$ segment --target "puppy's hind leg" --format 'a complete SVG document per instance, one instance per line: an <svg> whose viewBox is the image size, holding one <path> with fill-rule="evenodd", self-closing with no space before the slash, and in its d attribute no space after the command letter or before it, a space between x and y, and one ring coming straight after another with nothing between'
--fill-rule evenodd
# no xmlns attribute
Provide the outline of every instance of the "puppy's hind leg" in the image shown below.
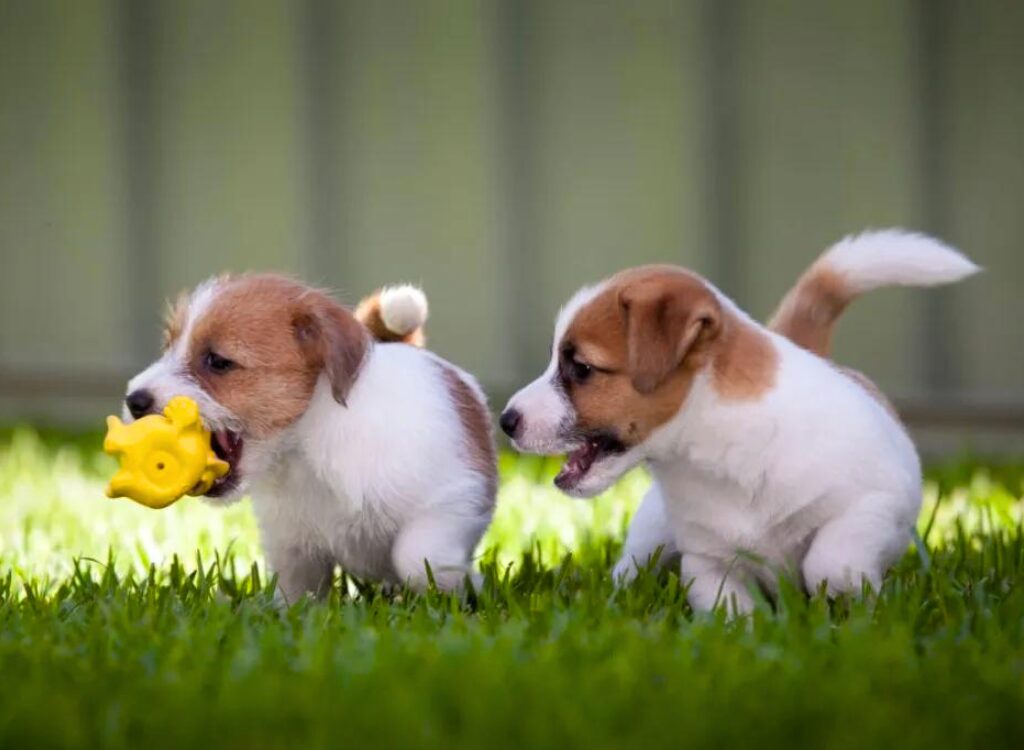
<svg viewBox="0 0 1024 750"><path fill-rule="evenodd" d="M429 586L428 568L438 588L447 591L460 590L467 574L476 582L480 578L472 571L472 555L490 520L490 514L485 514L476 509L464 509L461 513L451 508L432 508L405 525L398 534L392 550L392 560L398 579L415 590L424 590Z"/></svg>
<svg viewBox="0 0 1024 750"><path fill-rule="evenodd" d="M831 596L841 593L859 593L865 580L877 591L887 570L906 550L910 541L913 520L910 512L901 515L900 508L906 509L913 504L886 492L867 495L856 502L843 513L821 527L814 538L802 564L802 569L805 587L813 594L824 581Z"/></svg>

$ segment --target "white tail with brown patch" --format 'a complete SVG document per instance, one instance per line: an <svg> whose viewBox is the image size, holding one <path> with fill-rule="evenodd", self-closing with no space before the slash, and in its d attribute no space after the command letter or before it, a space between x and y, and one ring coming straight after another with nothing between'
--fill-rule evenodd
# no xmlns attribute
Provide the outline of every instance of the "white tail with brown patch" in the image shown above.
<svg viewBox="0 0 1024 750"><path fill-rule="evenodd" d="M929 236L897 229L866 232L847 237L832 246L805 272L796 285L785 297L769 323L770 328L820 356L829 356L833 325L847 305L863 293L886 286L933 286L958 281L979 271L979 267L955 249Z"/></svg>
<svg viewBox="0 0 1024 750"><path fill-rule="evenodd" d="M428 306L426 297L422 290L412 285L402 285L382 289L380 293L381 316L384 323L395 334L406 336L423 327L427 319L428 313Z"/></svg>
<svg viewBox="0 0 1024 750"><path fill-rule="evenodd" d="M384 342L400 342L422 347L425 343L424 327L428 316L428 301L422 290L413 285L403 284L378 290L361 301L355 311L355 317L370 330L375 339Z"/></svg>

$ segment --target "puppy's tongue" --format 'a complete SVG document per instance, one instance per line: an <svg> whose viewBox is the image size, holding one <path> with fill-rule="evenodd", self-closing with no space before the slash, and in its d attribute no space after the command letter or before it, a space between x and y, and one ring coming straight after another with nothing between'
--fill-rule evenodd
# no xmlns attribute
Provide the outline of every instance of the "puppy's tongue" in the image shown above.
<svg viewBox="0 0 1024 750"><path fill-rule="evenodd" d="M227 430L219 430L213 433L213 445L214 451L221 459L226 461L233 466L239 461L242 445L242 437L237 433Z"/></svg>
<svg viewBox="0 0 1024 750"><path fill-rule="evenodd" d="M236 450L239 440L238 434L225 430L220 430L213 434L219 446L229 457Z"/></svg>
<svg viewBox="0 0 1024 750"><path fill-rule="evenodd" d="M560 489L567 490L575 487L591 468L599 454L599 446L596 440L588 440L584 445L569 454L561 470L553 481Z"/></svg>

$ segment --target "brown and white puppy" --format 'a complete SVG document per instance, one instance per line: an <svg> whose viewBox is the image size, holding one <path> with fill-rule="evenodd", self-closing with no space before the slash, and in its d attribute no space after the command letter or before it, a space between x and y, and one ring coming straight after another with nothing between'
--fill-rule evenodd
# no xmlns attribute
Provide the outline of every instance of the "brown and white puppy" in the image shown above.
<svg viewBox="0 0 1024 750"><path fill-rule="evenodd" d="M694 608L707 609L723 600L742 612L752 607L751 584L772 589L780 572L797 571L811 591L825 582L831 591L859 590L863 579L877 586L889 565L905 550L921 502L920 467L916 450L889 404L863 376L839 368L827 359L831 328L843 308L859 294L887 284L924 285L955 281L978 270L965 257L929 237L893 230L861 234L838 243L820 258L783 303L772 330L756 323L706 280L679 267L651 266L628 270L576 294L559 315L548 371L513 397L500 422L519 450L570 454L555 483L575 496L594 496L639 462L648 464L654 480L632 523L615 577L628 580L659 546L668 558L678 554Z"/></svg>
<svg viewBox="0 0 1024 750"><path fill-rule="evenodd" d="M213 278L178 300L168 320L162 357L130 382L125 405L132 418L160 410L177 394L193 398L214 435L214 448L232 467L208 494L220 502L231 502L250 492L269 563L287 600L326 590L336 564L357 576L423 587L428 583L427 564L440 587L457 588L471 569L471 556L492 515L496 489L495 455L485 398L473 377L415 344L422 344L427 302L417 288L384 289L362 302L359 318L325 293L279 275L260 274Z"/></svg>

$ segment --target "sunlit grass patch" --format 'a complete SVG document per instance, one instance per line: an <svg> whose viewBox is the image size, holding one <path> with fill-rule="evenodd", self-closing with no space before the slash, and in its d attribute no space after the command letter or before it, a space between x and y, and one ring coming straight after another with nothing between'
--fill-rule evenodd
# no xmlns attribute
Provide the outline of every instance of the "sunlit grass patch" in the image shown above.
<svg viewBox="0 0 1024 750"><path fill-rule="evenodd" d="M0 563L24 578L58 578L68 574L76 557L104 561L112 556L120 571L144 572L151 565L164 566L174 557L185 560L231 554L242 567L261 562L258 530L247 501L227 508L212 507L191 497L158 512L123 499L108 500L102 491L114 468L113 460L101 453L99 435L80 436L72 440L45 439L32 429L24 428L0 435ZM629 520L650 482L644 471L637 469L595 500L569 499L552 485L560 460L504 454L500 458L501 486L495 519L477 554L487 553L503 565L514 564L527 551L539 552L543 560L557 561L570 552L622 538ZM1021 473L1012 468L992 469L983 465L966 464L935 471L928 482L918 528L932 546L941 544L960 533L1013 528L1022 522Z"/></svg>
<svg viewBox="0 0 1024 750"><path fill-rule="evenodd" d="M247 501L225 508L212 507L192 497L157 512L124 499L110 500L104 496L104 486L114 470L113 460L98 451L99 438L61 444L47 443L33 430L19 429L0 442L0 562L24 578L58 578L69 573L75 557L104 561L112 556L120 571L144 572L150 565L165 566L173 557L192 561L197 551L209 560L216 553L229 554L245 567L261 560L256 526ZM480 546L479 554L489 553L504 565L516 562L526 550L540 551L544 559L553 561L585 545L620 537L648 482L642 471L633 472L609 492L590 502L565 497L551 484L558 467L555 459L520 458L508 452L501 457L501 488L495 521Z"/></svg>
<svg viewBox="0 0 1024 750"><path fill-rule="evenodd" d="M482 587L462 596L389 590L341 576L326 602L280 607L262 564L257 529L245 502L223 511L189 499L161 512L102 496L112 464L98 452L98 437L62 439L21 430L0 436L0 747L326 747L793 747L1016 747L1024 743L1024 543L1021 528L1021 470L972 462L931 471L918 529L927 549L909 550L878 591L831 601L785 585L776 603L763 603L750 619L731 623L720 613L695 615L686 604L686 584L673 572L647 572L626 589L614 588L607 573L630 515L649 481L638 471L593 502L565 498L551 486L556 461L501 456L501 493L495 523L481 547Z"/></svg>
<svg viewBox="0 0 1024 750"><path fill-rule="evenodd" d="M109 500L103 490L114 469L114 461L100 452L98 435L92 442L47 445L34 430L18 429L0 447L0 566L9 567L20 577L57 579L69 574L76 557L106 562L112 556L121 571L143 572L152 564L162 567L176 555L187 560L194 559L197 551L211 560L215 552L232 553L243 566L259 560L258 533L247 503L224 509L210 507L190 497L163 511L154 511L124 499Z"/></svg>

